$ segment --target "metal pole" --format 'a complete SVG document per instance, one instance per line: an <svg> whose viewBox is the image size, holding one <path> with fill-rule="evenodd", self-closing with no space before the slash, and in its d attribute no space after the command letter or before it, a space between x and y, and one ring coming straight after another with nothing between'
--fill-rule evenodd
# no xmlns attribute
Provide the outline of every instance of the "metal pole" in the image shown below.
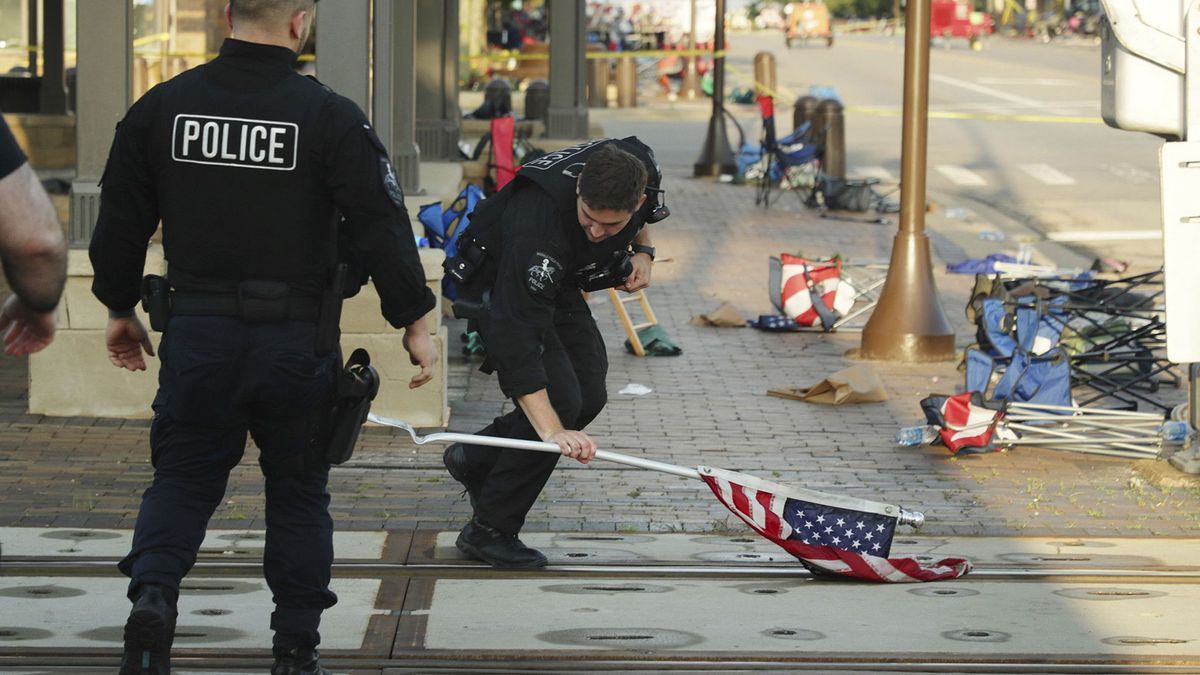
<svg viewBox="0 0 1200 675"><path fill-rule="evenodd" d="M401 429L409 433L414 443L421 445L428 443L463 443L504 448L528 450L556 454L561 454L561 449L557 444L545 442L449 432L439 432L419 436L411 425L401 420L380 416L369 412L367 420L373 423ZM595 458L638 468L651 470L686 478L701 479L700 470L599 449L595 453ZM925 523L925 516L920 512L915 512L897 507L899 514L897 523L919 527ZM873 502L863 502L872 505L887 506Z"/></svg>
<svg viewBox="0 0 1200 675"><path fill-rule="evenodd" d="M724 51L725 45L724 32L725 0L716 0L713 72L713 100L711 117L705 143L700 156L694 166L694 176L718 176L724 174L733 175L736 171L736 162L727 137L723 115L724 87Z"/></svg>
<svg viewBox="0 0 1200 675"><path fill-rule="evenodd" d="M28 0L28 21L27 25L28 35L27 45L28 51L28 65L30 76L38 76L38 53L37 49L40 43L40 39L38 27L38 0Z"/></svg>
<svg viewBox="0 0 1200 675"><path fill-rule="evenodd" d="M694 99L699 97L702 93L700 89L698 71L699 58L695 53L697 43L696 36L697 16L696 0L690 0L690 26L688 48L692 55L684 59L685 67L684 77L681 87L680 94L687 99Z"/></svg>
<svg viewBox="0 0 1200 675"><path fill-rule="evenodd" d="M929 240L924 231L930 28L930 0L908 0L906 15L900 228L894 240L888 275L879 302L863 330L860 356L866 359L922 362L950 360L954 358L954 333L941 305L933 278Z"/></svg>

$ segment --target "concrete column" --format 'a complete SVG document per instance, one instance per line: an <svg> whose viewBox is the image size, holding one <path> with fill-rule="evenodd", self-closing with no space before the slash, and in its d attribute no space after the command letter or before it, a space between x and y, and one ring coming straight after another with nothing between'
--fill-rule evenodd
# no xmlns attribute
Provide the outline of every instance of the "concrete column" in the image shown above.
<svg viewBox="0 0 1200 675"><path fill-rule="evenodd" d="M70 223L70 239L73 246L86 247L98 215L99 203L98 179L102 174L117 122L122 119L130 104L132 89L132 10L130 0L89 0L76 3L77 25L88 29L77 31L77 109L76 114L77 176L72 185Z"/></svg>
<svg viewBox="0 0 1200 675"><path fill-rule="evenodd" d="M335 6L324 7L318 4L317 19L317 77L336 92L348 98L369 114L370 18L371 0L340 0Z"/></svg>
<svg viewBox="0 0 1200 675"><path fill-rule="evenodd" d="M374 125L394 164L402 187L406 193L417 194L420 184L420 151L415 141L416 43L417 0L375 0L375 60Z"/></svg>
<svg viewBox="0 0 1200 675"><path fill-rule="evenodd" d="M43 37L41 42L43 50L43 70L39 95L39 111L43 114L65 114L67 110L67 97L64 73L64 34L65 30L64 19L63 0L46 0L43 4Z"/></svg>
<svg viewBox="0 0 1200 675"><path fill-rule="evenodd" d="M585 47L586 16L584 0L558 0L550 6L550 101L547 124L547 136L554 138L581 139L588 137L588 112L586 102L586 70Z"/></svg>
<svg viewBox="0 0 1200 675"><path fill-rule="evenodd" d="M458 89L458 28L459 6L458 0L417 0L416 64L422 64L416 68L416 139L424 159L453 160L458 158L457 145L461 129L457 103Z"/></svg>

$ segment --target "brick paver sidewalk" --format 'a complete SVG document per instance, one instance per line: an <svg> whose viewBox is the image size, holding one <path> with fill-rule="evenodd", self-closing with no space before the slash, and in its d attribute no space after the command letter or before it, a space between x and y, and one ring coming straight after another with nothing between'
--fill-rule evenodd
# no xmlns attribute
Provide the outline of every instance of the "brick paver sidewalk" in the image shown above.
<svg viewBox="0 0 1200 675"><path fill-rule="evenodd" d="M843 353L858 345L859 334L767 333L746 329L689 326L688 320L728 299L748 317L771 311L766 293L767 257L787 251L818 255L839 252L853 259L887 259L894 227L819 219L787 198L767 212L753 206L753 189L687 178L670 175L673 217L653 230L660 258L649 295L663 327L685 352L680 357L636 358L623 352L624 335L604 294L597 294L593 309L607 337L611 365L608 408L589 430L609 449L686 465L709 464L811 488L892 502L927 513L927 534L1130 535L1195 536L1200 529L1200 491L1193 482L1153 479L1178 476L1161 462L1120 460L1032 449L954 459L943 448L898 448L891 441L897 428L920 420L918 401L930 392L951 393L962 380L953 363L917 366L875 363L892 400L884 403L829 408L766 396L768 388L809 385L852 363ZM0 525L132 527L141 491L150 479L146 422L25 416L27 370L24 360L0 361ZM708 531L740 527L699 482L598 462L586 468L564 460L530 517L529 530ZM333 508L340 528L455 527L468 513L455 485L440 466L441 447L418 447L385 430L370 430L353 461L332 471ZM475 431L506 406L494 382L455 351L450 354L452 430ZM214 517L213 527L263 527L261 481L252 448L231 479L227 500ZM943 301L963 347L973 334L961 313L970 279L937 274ZM643 397L617 393L633 382L653 389ZM959 253L935 235L935 253L952 259ZM450 321L452 337L462 331L461 322Z"/></svg>

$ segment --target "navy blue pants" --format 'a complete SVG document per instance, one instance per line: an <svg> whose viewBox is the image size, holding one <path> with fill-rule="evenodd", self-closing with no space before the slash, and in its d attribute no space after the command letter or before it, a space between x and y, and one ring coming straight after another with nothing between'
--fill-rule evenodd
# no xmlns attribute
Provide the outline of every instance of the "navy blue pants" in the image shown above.
<svg viewBox="0 0 1200 675"><path fill-rule="evenodd" d="M542 361L548 380L547 395L566 429L582 430L602 411L607 401L606 379L608 363L603 339L587 305L581 299L556 309L553 329L544 334ZM542 452L473 445L464 445L466 458L472 474L486 474L475 508L475 516L479 521L504 533L515 534L520 531L528 514L556 466L559 456ZM518 405L512 412L500 417L478 433L484 435L538 441L540 437ZM485 331L482 337L486 346L488 336Z"/></svg>
<svg viewBox="0 0 1200 675"><path fill-rule="evenodd" d="M131 551L118 566L130 579L130 598L144 582L163 585L177 593L181 581L194 565L209 519L224 497L229 473L242 460L248 432L261 450L259 462L265 476L267 526L263 569L276 606L271 622L277 644L302 643L318 644L320 613L338 600L329 587L333 554L327 465L304 462L312 419L331 392L337 367L337 355L315 356L316 324L296 321L248 323L234 317L172 317L159 349L161 368L150 437L154 482L143 494Z"/></svg>

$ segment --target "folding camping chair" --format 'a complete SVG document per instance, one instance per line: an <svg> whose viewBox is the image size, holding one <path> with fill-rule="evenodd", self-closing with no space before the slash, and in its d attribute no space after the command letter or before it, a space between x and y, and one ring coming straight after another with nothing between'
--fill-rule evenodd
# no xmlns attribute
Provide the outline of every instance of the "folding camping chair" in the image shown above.
<svg viewBox="0 0 1200 675"><path fill-rule="evenodd" d="M1166 411L1170 406L1150 396L1163 384L1179 385L1179 375L1165 356L1165 328L1158 310L1146 296L1129 292L1144 283L1145 279L1107 281L1050 279L998 280L977 279L968 313L977 324L977 346L967 350L967 388L984 392L992 374L1017 365L1021 373L1047 358L1057 358L1057 354L1045 356L1053 350L1066 356L1073 388L1090 390L1078 393L1078 405L1113 405L1135 411L1141 403ZM1029 340L1041 340L1040 346Z"/></svg>
<svg viewBox="0 0 1200 675"><path fill-rule="evenodd" d="M768 294L773 306L781 313L796 321L800 328L832 332L837 330L860 331L877 303L887 276L888 263L879 261L850 262L839 258L809 260L784 254L779 257L769 257Z"/></svg>
<svg viewBox="0 0 1200 675"><path fill-rule="evenodd" d="M811 202L812 191L819 182L819 148L814 144L808 142L811 124L806 122L782 139L776 138L773 98L762 94L756 98L762 122L761 141L764 165L756 194L756 204L769 209L773 197L772 193L781 190L789 190L795 193L805 207Z"/></svg>

